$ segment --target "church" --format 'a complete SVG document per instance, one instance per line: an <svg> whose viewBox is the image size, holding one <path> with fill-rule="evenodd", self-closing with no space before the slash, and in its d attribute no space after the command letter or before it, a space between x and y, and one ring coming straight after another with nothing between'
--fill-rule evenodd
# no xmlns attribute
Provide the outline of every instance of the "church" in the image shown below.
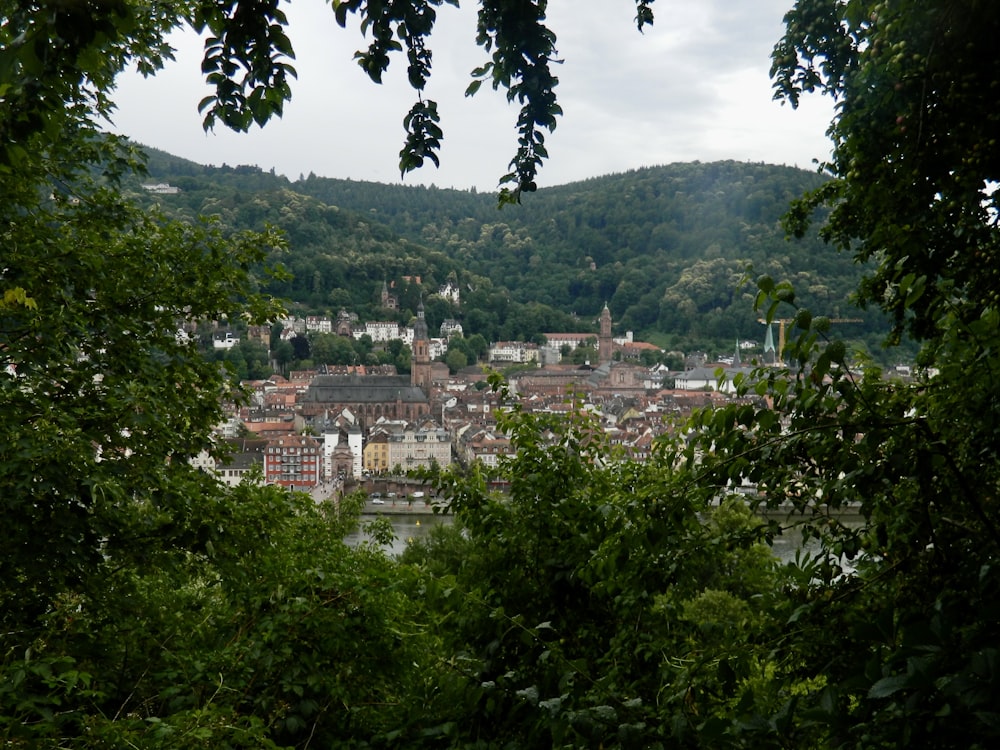
<svg viewBox="0 0 1000 750"><path fill-rule="evenodd" d="M365 431L380 418L414 422L431 411L429 396L432 374L428 331L422 302L418 308L414 329L412 349L411 372L409 376L377 375L373 376L353 374L316 376L299 400L302 415L320 427L327 416L339 413L346 408L358 418L360 425Z"/></svg>

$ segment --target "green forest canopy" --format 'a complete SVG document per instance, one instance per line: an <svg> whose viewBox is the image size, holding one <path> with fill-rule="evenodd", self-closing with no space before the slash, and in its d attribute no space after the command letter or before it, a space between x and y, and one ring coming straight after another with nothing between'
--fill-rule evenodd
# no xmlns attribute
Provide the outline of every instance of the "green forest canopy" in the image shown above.
<svg viewBox="0 0 1000 750"><path fill-rule="evenodd" d="M182 189L180 194L155 197L164 210L178 216L214 215L233 228L259 229L270 223L283 228L290 248L280 259L293 277L267 287L307 312L335 314L343 307L368 319L390 314L378 308L381 285L387 280L400 292L404 317L414 315L419 296L432 297L444 281L455 280L462 293L461 306L431 300L427 312L432 331L446 318L460 318L466 331L492 340L529 339L543 331L589 330L606 302L614 314L616 332L632 331L678 348L714 348L729 352L736 338L761 340L763 335L746 281L762 273L793 281L804 304L832 318L846 317L863 271L847 253L839 253L814 236L790 242L780 220L792 199L824 183L820 176L794 168L732 162L680 164L643 169L542 190L517 210L497 211L492 197L472 192L316 178L291 183L252 167L204 167L154 151L149 164L150 178ZM883 316L872 310L846 333L880 355L879 343L888 328ZM417 288L403 278L417 276L424 282Z"/></svg>

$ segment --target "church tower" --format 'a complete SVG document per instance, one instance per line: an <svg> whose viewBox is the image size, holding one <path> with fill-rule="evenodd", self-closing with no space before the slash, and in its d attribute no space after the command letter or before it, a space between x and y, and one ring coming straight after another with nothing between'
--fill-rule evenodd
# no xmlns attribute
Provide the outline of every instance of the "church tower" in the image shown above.
<svg viewBox="0 0 1000 750"><path fill-rule="evenodd" d="M429 341L428 330L424 314L424 307L422 301L418 304L417 317L413 327L413 335L411 369L411 384L422 388L425 392L429 392L431 381L431 367L429 351Z"/></svg>
<svg viewBox="0 0 1000 750"><path fill-rule="evenodd" d="M398 300L396 296L390 293L389 288L386 281L384 279L383 282L380 294L380 304L383 308L392 309L396 309L398 306Z"/></svg>
<svg viewBox="0 0 1000 750"><path fill-rule="evenodd" d="M606 302L600 316L600 330L598 342L598 355L599 363L603 364L612 360L613 354L612 325L611 315Z"/></svg>

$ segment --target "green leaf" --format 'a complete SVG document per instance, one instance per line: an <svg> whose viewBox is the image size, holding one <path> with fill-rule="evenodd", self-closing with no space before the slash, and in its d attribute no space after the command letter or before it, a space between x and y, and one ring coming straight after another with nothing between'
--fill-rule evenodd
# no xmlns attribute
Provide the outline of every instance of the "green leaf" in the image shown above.
<svg viewBox="0 0 1000 750"><path fill-rule="evenodd" d="M874 699L888 698L909 686L911 679L908 675L895 675L880 679L870 687L868 697Z"/></svg>

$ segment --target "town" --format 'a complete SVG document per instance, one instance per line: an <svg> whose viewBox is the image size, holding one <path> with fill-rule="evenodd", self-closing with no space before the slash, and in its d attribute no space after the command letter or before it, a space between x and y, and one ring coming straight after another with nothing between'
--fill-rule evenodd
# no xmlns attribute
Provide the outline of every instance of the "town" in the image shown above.
<svg viewBox="0 0 1000 750"><path fill-rule="evenodd" d="M754 341L735 341L733 355L711 362L700 352L683 357L683 369L670 370L654 345L634 340L631 332L615 337L611 312L606 304L600 315L598 332L554 332L542 334L543 343L504 340L490 344L486 361L452 372L442 360L450 337L463 335L461 323L450 318L442 323L438 337L430 337L421 302L411 327L392 321L359 322L343 309L335 319L319 315L279 320L282 338L321 333L356 338L367 335L377 346L400 340L411 350L410 374L399 374L393 365L325 365L243 382L249 402L231 406L217 436L226 442L227 456L215 459L205 450L193 462L231 486L250 479L309 493L319 501L361 488L385 487L385 477L403 478L417 470L478 462L490 470L511 451L510 440L495 425L500 396L485 383L488 370L504 371L511 391L526 411L559 413L582 408L598 420L611 445L632 461L648 459L655 439L680 425L695 408L726 403L736 398L734 383L738 375L747 379L758 364L774 364L784 342L783 320L779 345L769 324L762 350ZM230 330L214 334L214 349L227 349L240 343ZM251 327L246 334L267 345L271 328ZM594 358L577 362L569 355L585 348ZM756 350L761 360L741 358L741 350ZM383 285L383 304L391 308L395 300ZM458 289L445 288L439 291L458 301Z"/></svg>

